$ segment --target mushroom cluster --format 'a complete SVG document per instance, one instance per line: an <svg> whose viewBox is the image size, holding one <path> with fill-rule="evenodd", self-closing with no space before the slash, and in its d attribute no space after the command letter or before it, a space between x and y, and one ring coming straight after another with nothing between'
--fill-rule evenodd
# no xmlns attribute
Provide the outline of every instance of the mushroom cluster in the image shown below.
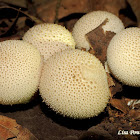
<svg viewBox="0 0 140 140"><path fill-rule="evenodd" d="M25 103L29 102L30 100L34 95L38 88L41 71L42 63L42 59L39 51L33 46L23 41L19 40L8 40L6 41L0 42L0 103L5 105L9 105Z"/></svg>
<svg viewBox="0 0 140 140"><path fill-rule="evenodd" d="M76 49L75 50L71 49L73 50L66 50L55 55L49 58L44 65L42 72L39 88L41 96L46 104L55 111L63 115L64 116L66 116L74 118L89 118L95 116L96 116L103 111L107 104L109 99L110 93L107 80L107 76L103 66L99 60L94 56L91 54L87 52Z"/></svg>
<svg viewBox="0 0 140 140"><path fill-rule="evenodd" d="M87 52L90 48L90 45L85 35L101 25L105 35L107 31L113 32L115 35L111 40L107 49L107 61L109 69L114 76L123 83L132 86L140 86L140 28L134 28L124 29L124 25L118 17L108 12L102 11L94 11L85 15L76 22L73 29L72 34L63 26L55 24L47 23L36 25L27 31L23 37L23 40L12 40L0 42L0 103L7 105L25 103L29 102L39 87L40 95L45 103L56 112L68 117L82 119L94 117L101 113L106 107L110 97L110 92L106 73L102 63L96 56ZM42 62L44 60L44 65L42 68ZM106 19L107 19L107 23L103 24ZM86 51L79 50L85 48ZM75 44L76 46L79 49L75 49Z"/></svg>

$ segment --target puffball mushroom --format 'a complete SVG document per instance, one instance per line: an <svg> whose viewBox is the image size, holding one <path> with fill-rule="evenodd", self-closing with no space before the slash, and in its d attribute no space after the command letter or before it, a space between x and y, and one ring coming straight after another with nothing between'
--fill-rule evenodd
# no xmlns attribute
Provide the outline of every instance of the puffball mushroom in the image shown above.
<svg viewBox="0 0 140 140"><path fill-rule="evenodd" d="M23 39L25 41L37 47L38 49L44 57L44 61L45 61L51 56L57 52L67 49L71 48L75 48L75 42L73 38L71 33L64 27L60 25L56 24L49 23L46 23L42 24L36 25L31 28L24 34Z"/></svg>
<svg viewBox="0 0 140 140"><path fill-rule="evenodd" d="M76 43L76 47L80 49L83 48L84 48L88 51L90 49L90 45L86 39L85 35L96 28L101 24L107 19L108 19L108 21L104 26L103 24L103 28L104 32L109 31L116 33L120 32L123 28L124 30L124 26L122 22L118 17L111 13L104 11L95 11L88 13L80 18L75 24L73 29L72 34L74 38Z"/></svg>
<svg viewBox="0 0 140 140"><path fill-rule="evenodd" d="M124 84L126 85L138 87L140 86L140 28L134 27L130 28L127 28L123 30L114 36L111 41L108 47L107 52L107 62L110 70L113 75L120 81Z"/></svg>
<svg viewBox="0 0 140 140"><path fill-rule="evenodd" d="M101 63L96 57L91 54L87 52L76 49L72 49L70 50L66 50L55 55L49 58L44 65L40 82L39 91L40 89L40 94L46 104L56 112L68 117L81 119L88 118L95 116L96 116L103 111L107 104L109 99L110 93L107 80L107 76L102 64Z"/></svg>
<svg viewBox="0 0 140 140"><path fill-rule="evenodd" d="M35 92L37 91L39 84L41 68L41 56L39 51L33 46L28 43L25 42L20 40L9 40L1 42L0 43L0 104L7 105L20 104L29 102L32 97L33 97Z"/></svg>

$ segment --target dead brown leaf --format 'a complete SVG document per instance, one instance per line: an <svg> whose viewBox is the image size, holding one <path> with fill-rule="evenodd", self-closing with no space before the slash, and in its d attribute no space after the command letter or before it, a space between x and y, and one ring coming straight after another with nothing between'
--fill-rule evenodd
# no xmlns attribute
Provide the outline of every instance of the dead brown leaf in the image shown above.
<svg viewBox="0 0 140 140"><path fill-rule="evenodd" d="M58 19L60 19L74 13L86 13L92 10L89 9L89 0L79 0L81 1L77 0L72 1L70 0L61 0L61 2L58 12ZM48 1L44 4L36 8L38 16L45 22L53 23L55 19L56 14L57 0L52 0L54 1Z"/></svg>
<svg viewBox="0 0 140 140"><path fill-rule="evenodd" d="M45 23L39 19L38 18L31 15L23 11L19 8L20 9L13 8L15 7L5 6L1 6L0 9L11 9L23 14L31 20L35 22L37 24L38 24Z"/></svg>
<svg viewBox="0 0 140 140"><path fill-rule="evenodd" d="M61 20L63 21L59 21L59 24L66 27L71 33L75 24L78 20L79 19L70 19L72 20L65 21Z"/></svg>
<svg viewBox="0 0 140 140"><path fill-rule="evenodd" d="M115 82L114 82L112 77L111 76L108 72L106 72L107 76L108 83L109 87L114 87L115 86Z"/></svg>
<svg viewBox="0 0 140 140"><path fill-rule="evenodd" d="M5 30L7 31L1 34L0 33L0 37L4 37L5 36L10 35L18 20L19 14L20 9L19 9L17 14L14 20L8 29L9 30Z"/></svg>
<svg viewBox="0 0 140 140"><path fill-rule="evenodd" d="M135 119L136 120L140 120L140 110L137 110L131 109L129 112L130 117Z"/></svg>
<svg viewBox="0 0 140 140"><path fill-rule="evenodd" d="M0 6L0 11L2 12L6 12L6 16L7 14L8 16L1 19L0 22L0 36L1 40L5 40L5 37L12 38L14 37L10 37L14 35L14 36L18 35L16 36L22 36L25 32L27 27L27 31L29 27L28 27L26 23L26 22L28 18L28 23L30 19L30 23L34 24L38 24L43 23L42 21L37 18L33 16L28 14L20 9L21 8L17 9L13 7L7 6ZM13 17L8 17L9 16L10 16L9 10L10 11L14 11L15 13L16 14L12 16ZM17 12L17 16L16 13L16 11Z"/></svg>
<svg viewBox="0 0 140 140"><path fill-rule="evenodd" d="M90 48L89 53L93 54L94 55L101 61L103 65L105 65L106 59L107 48L109 44L110 41L115 34L115 33L107 31L105 34L102 28L102 26L106 24L108 21L108 19L107 19L95 29L86 34L85 36L90 45ZM121 91L122 89L122 85L118 82L108 73L107 74L108 82L111 93L111 97L113 97L116 93Z"/></svg>
<svg viewBox="0 0 140 140"><path fill-rule="evenodd" d="M109 73L107 72L106 71L107 76L108 84L110 91L110 95L111 93L110 97L112 97L116 94L118 90L111 90L115 88L116 88L115 83L113 79Z"/></svg>
<svg viewBox="0 0 140 140"><path fill-rule="evenodd" d="M91 7L90 9L95 10L101 10L110 12L116 15L117 16L119 16L119 12L121 8L122 9L126 7L126 5L125 0L89 0L89 3Z"/></svg>
<svg viewBox="0 0 140 140"><path fill-rule="evenodd" d="M108 21L108 19L105 19L103 23L101 24L96 28L85 35L88 42L89 42L91 49L90 48L89 52L93 50L94 50L95 54L94 55L104 64L106 60L106 54L108 45L110 41L115 34L115 33L108 31L105 33L104 32L102 26L106 24Z"/></svg>
<svg viewBox="0 0 140 140"><path fill-rule="evenodd" d="M132 9L136 16L137 17L138 27L140 27L140 1L138 0L127 0L129 4L130 4Z"/></svg>
<svg viewBox="0 0 140 140"><path fill-rule="evenodd" d="M121 84L117 81L113 79L115 84L115 86L111 86L110 89L112 98L117 92L121 92L123 89L122 88L122 84Z"/></svg>
<svg viewBox="0 0 140 140"><path fill-rule="evenodd" d="M18 30L23 29L25 26L26 17L19 17L16 25L18 26Z"/></svg>
<svg viewBox="0 0 140 140"><path fill-rule="evenodd" d="M132 20L128 17L122 14L120 14L119 17L122 21L124 25L126 28L129 27L133 27L137 26L137 22L136 22Z"/></svg>
<svg viewBox="0 0 140 140"><path fill-rule="evenodd" d="M0 0L0 2L4 2L8 4L17 6L25 8L27 8L27 1L25 0L19 0L21 1L17 0Z"/></svg>
<svg viewBox="0 0 140 140"><path fill-rule="evenodd" d="M98 10L102 10L110 12L118 16L119 14L120 9L125 8L126 5L125 0L105 0L107 1L99 0L79 0L81 1L77 0L72 1L70 0L61 0L61 4L59 8L58 15L58 19L60 19L74 13L86 13L92 11ZM54 1L48 1L45 3L36 8L38 16L45 22L53 23L55 19L56 14L57 0L52 0Z"/></svg>
<svg viewBox="0 0 140 140"><path fill-rule="evenodd" d="M129 107L128 107L124 98L120 99L112 99L114 98L110 99L110 103L112 106L126 114L129 112Z"/></svg>
<svg viewBox="0 0 140 140"><path fill-rule="evenodd" d="M37 138L27 129L16 123L16 120L9 118L5 116L1 116L0 114L0 140L4 140L17 138L15 139L18 140L37 140Z"/></svg>
<svg viewBox="0 0 140 140"><path fill-rule="evenodd" d="M0 22L0 35L1 35L6 32L7 32L9 28L12 24L14 21L14 19L9 19L11 20L7 19L1 19Z"/></svg>

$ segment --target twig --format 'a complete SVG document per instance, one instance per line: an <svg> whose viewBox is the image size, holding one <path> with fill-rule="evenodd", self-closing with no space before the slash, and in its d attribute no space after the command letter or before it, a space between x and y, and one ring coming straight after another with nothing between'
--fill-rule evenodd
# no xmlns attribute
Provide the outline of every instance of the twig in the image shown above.
<svg viewBox="0 0 140 140"><path fill-rule="evenodd" d="M7 31L0 35L0 37L3 37L11 33L13 28L14 28L17 22L19 15L20 9L22 8L19 8L18 11L17 15L15 19L10 27Z"/></svg>
<svg viewBox="0 0 140 140"><path fill-rule="evenodd" d="M61 0L57 0L56 8L55 12L56 12L54 23L58 24L58 19L59 9L61 4Z"/></svg>
<svg viewBox="0 0 140 140"><path fill-rule="evenodd" d="M44 22L33 16L26 13L22 11L20 9L20 11L19 10L19 9L14 8L14 7L7 6L4 6L0 7L0 9L7 9L5 8L9 9L7 8L12 9L16 11L17 11L21 12L20 13L24 14L27 18L28 17L37 24L39 24L44 23Z"/></svg>

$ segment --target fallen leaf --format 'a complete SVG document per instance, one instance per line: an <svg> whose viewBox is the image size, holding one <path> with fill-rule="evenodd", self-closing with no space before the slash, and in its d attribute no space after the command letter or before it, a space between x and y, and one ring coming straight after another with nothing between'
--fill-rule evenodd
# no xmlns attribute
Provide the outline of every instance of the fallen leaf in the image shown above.
<svg viewBox="0 0 140 140"><path fill-rule="evenodd" d="M16 25L18 26L18 30L19 30L25 27L25 25L26 17L19 17Z"/></svg>
<svg viewBox="0 0 140 140"><path fill-rule="evenodd" d="M45 23L36 17L29 14L25 12L20 9L14 8L15 7L5 6L1 6L0 9L11 9L17 11L21 13L27 17L31 20L35 22L37 24L38 24Z"/></svg>
<svg viewBox="0 0 140 140"><path fill-rule="evenodd" d="M114 79L114 77L112 77L112 76L109 69L107 62L107 60L104 64L104 67L107 75L108 85L111 93L111 97L113 97L117 92L121 92L122 90L122 86L119 82Z"/></svg>
<svg viewBox="0 0 140 140"><path fill-rule="evenodd" d="M122 21L124 25L126 28L129 27L136 27L137 26L137 22L135 21L134 21L128 17L122 14L120 14L119 17Z"/></svg>
<svg viewBox="0 0 140 140"><path fill-rule="evenodd" d="M108 84L110 91L110 96L111 98L115 95L117 91L114 93L112 89L113 88L115 88L115 83L113 79L109 73L107 72L106 71Z"/></svg>
<svg viewBox="0 0 140 140"><path fill-rule="evenodd" d="M12 33L12 31L16 24L18 20L19 14L20 9L19 9L17 14L14 20L10 26L7 31L1 34L0 33L0 37L4 37L8 35L11 35Z"/></svg>
<svg viewBox="0 0 140 140"><path fill-rule="evenodd" d="M27 8L27 5L26 0L19 0L21 1L17 0L0 0L1 3L1 1L11 5L14 5L20 7Z"/></svg>
<svg viewBox="0 0 140 140"><path fill-rule="evenodd" d="M35 6L40 6L41 4L45 4L46 2L46 0L33 0L33 3L31 3Z"/></svg>
<svg viewBox="0 0 140 140"><path fill-rule="evenodd" d="M134 12L137 19L138 25L139 28L140 26L140 1L138 0L127 0L131 7L133 11Z"/></svg>
<svg viewBox="0 0 140 140"><path fill-rule="evenodd" d="M27 129L18 124L17 124L16 120L10 118L5 116L0 115L0 140L5 140L12 139L14 140L14 138L17 140L37 140L37 138Z"/></svg>
<svg viewBox="0 0 140 140"><path fill-rule="evenodd" d="M120 99L112 99L114 98L110 99L110 103L112 106L126 114L129 112L129 107L128 107L124 98Z"/></svg>
<svg viewBox="0 0 140 140"><path fill-rule="evenodd" d="M117 16L119 16L119 12L121 8L122 9L126 7L126 3L125 0L89 0L89 3L91 7L90 9L95 10L101 10L110 12L116 15Z"/></svg>
<svg viewBox="0 0 140 140"><path fill-rule="evenodd" d="M0 22L0 35L1 35L8 31L9 28L12 24L14 20L15 19L9 19L11 20L7 19L1 19Z"/></svg>
<svg viewBox="0 0 140 140"><path fill-rule="evenodd" d="M59 19L59 24L66 27L66 29L68 29L71 33L75 24L78 20L78 18L74 19L72 19L68 20L66 16L66 19L64 16L64 19L60 20Z"/></svg>
<svg viewBox="0 0 140 140"><path fill-rule="evenodd" d="M114 87L115 85L115 83L113 79L109 73L107 72L106 71L108 83L109 88L110 87Z"/></svg>
<svg viewBox="0 0 140 140"><path fill-rule="evenodd" d="M133 118L136 120L140 120L140 110L136 110L132 109L129 111L129 115L132 119Z"/></svg>
<svg viewBox="0 0 140 140"><path fill-rule="evenodd" d="M110 86L111 95L112 97L117 93L122 91L123 89L122 88L122 84L117 81L113 78L115 85L116 86Z"/></svg>
<svg viewBox="0 0 140 140"><path fill-rule="evenodd" d="M89 0L79 0L81 1L77 0L72 1L70 0L61 0L61 3L59 7L58 13L57 12L56 14L57 0L52 0L54 1L48 1L42 5L36 8L37 13L38 17L39 17L45 22L54 23L56 15L57 14L58 14L58 19L58 20L71 14L76 13L86 13L90 11L91 11L89 4Z"/></svg>
<svg viewBox="0 0 140 140"><path fill-rule="evenodd" d="M126 7L126 3L125 0L108 0L104 1L100 0L79 0L81 1L77 0L72 1L70 0L61 0L61 3L59 8L58 13L56 13L56 9L58 0L54 0L52 1L46 1L46 3L43 2L43 4L39 6L36 6L36 10L39 17L45 22L53 23L55 19L56 14L58 14L58 19L60 19L68 16L69 15L77 13L87 13L92 11L101 10L110 12L118 16L119 14L120 9L121 9Z"/></svg>
<svg viewBox="0 0 140 140"><path fill-rule="evenodd" d="M108 45L110 41L115 34L115 33L108 31L107 30L105 34L104 31L102 27L104 25L108 22L108 19L105 19L99 26L85 35L86 38L90 45L90 49L89 51L90 53L93 49L95 53L94 55L103 63L103 66L106 60L106 54Z"/></svg>

